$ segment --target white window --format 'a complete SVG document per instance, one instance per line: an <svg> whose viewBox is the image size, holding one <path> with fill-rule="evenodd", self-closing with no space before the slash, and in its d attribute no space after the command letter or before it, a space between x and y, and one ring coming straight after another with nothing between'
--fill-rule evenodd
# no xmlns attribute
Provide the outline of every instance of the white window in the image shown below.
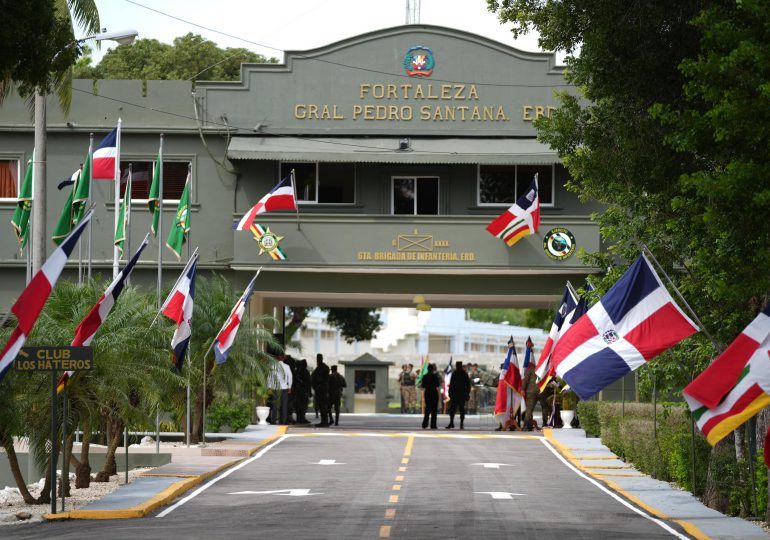
<svg viewBox="0 0 770 540"><path fill-rule="evenodd" d="M17 200L20 187L21 168L19 159L0 159L0 200Z"/></svg>
<svg viewBox="0 0 770 540"><path fill-rule="evenodd" d="M439 177L394 177L392 181L391 200L392 213L396 215L439 215Z"/></svg>
<svg viewBox="0 0 770 540"><path fill-rule="evenodd" d="M355 189L356 169L353 163L284 162L282 162L280 166L280 177L276 182L290 174L291 170L295 171L296 192L298 204L355 204Z"/></svg>
<svg viewBox="0 0 770 540"><path fill-rule="evenodd" d="M539 198L541 206L554 206L554 193L556 165L479 165L477 177L477 202L478 206L507 207L511 205L527 191L536 173L538 177Z"/></svg>

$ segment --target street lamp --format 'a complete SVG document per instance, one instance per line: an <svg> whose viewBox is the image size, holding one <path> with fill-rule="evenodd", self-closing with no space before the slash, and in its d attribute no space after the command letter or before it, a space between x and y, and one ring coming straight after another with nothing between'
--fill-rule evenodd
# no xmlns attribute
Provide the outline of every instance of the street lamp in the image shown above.
<svg viewBox="0 0 770 540"><path fill-rule="evenodd" d="M46 148L47 144L46 125L46 95L38 86L35 90L34 159L32 230L32 267L33 275L40 269L46 257ZM115 41L119 44L126 45L132 44L139 32L132 29L110 33L104 28L102 32L74 41L68 47L90 40L100 41L109 40Z"/></svg>

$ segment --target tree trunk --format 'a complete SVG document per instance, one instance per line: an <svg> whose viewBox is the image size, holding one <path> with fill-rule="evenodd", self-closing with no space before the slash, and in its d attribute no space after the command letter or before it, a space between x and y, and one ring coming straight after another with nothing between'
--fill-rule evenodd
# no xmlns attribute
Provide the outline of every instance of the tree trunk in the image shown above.
<svg viewBox="0 0 770 540"><path fill-rule="evenodd" d="M19 466L18 460L13 443L13 437L4 435L0 435L0 441L6 453L11 471L18 488L23 499L26 504L34 504L36 501L29 491L25 482ZM28 455L28 459L32 459L31 452Z"/></svg>
<svg viewBox="0 0 770 540"><path fill-rule="evenodd" d="M36 500L36 504L47 504L51 503L50 493L51 491L51 468L56 466L56 463L52 463L52 461L49 457L48 464L46 468L47 473L45 477L45 480L43 488L40 494Z"/></svg>
<svg viewBox="0 0 770 540"><path fill-rule="evenodd" d="M727 513L729 509L729 495L723 482L724 464L726 460L732 459L734 451L732 447L732 443L731 438L725 438L714 446L711 450L707 475L706 484L703 497L703 501L706 506L722 513Z"/></svg>
<svg viewBox="0 0 770 540"><path fill-rule="evenodd" d="M733 431L734 439L735 453L738 471L739 481L739 502L740 508L739 513L740 517L746 517L751 515L750 493L751 483L749 476L748 462L749 456L746 450L746 439L743 425Z"/></svg>
<svg viewBox="0 0 770 540"><path fill-rule="evenodd" d="M105 463L103 469L96 475L95 482L108 482L111 475L117 474L117 469L115 457L117 449L121 441L123 426L122 419L116 418L110 421L110 430L111 438L108 445L105 457Z"/></svg>
<svg viewBox="0 0 770 540"><path fill-rule="evenodd" d="M71 489L69 477L69 470L65 476L64 455L72 456L72 450L74 443L74 434L70 434L65 442L67 446L66 455L63 447L62 449L62 463L63 461L61 480L59 484L57 493L60 498L62 495L62 488L67 497L71 497Z"/></svg>
<svg viewBox="0 0 770 540"><path fill-rule="evenodd" d="M288 344L292 337L301 327L307 315L308 311L307 307L291 307L290 312L291 316L290 320L286 323L284 331L285 341Z"/></svg>
<svg viewBox="0 0 770 540"><path fill-rule="evenodd" d="M80 489L90 487L91 477L91 468L89 458L91 435L92 437L90 426L83 430L83 437L81 447L81 455L79 461L74 455L70 455L71 462L75 467L76 480L75 481L75 488ZM88 418L84 425L89 426Z"/></svg>
<svg viewBox="0 0 770 540"><path fill-rule="evenodd" d="M204 427L202 392L197 394L193 413L191 437L191 444L199 444L202 439L202 435ZM207 408L212 403L213 397L213 390L211 386L211 379L210 375L213 368L213 362L209 368L209 362L206 362L206 388L203 390L206 391L206 400Z"/></svg>

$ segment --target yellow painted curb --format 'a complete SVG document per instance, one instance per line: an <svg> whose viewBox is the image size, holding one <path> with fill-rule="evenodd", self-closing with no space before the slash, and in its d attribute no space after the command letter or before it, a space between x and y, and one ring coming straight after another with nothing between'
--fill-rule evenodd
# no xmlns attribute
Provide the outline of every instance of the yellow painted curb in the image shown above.
<svg viewBox="0 0 770 540"><path fill-rule="evenodd" d="M199 475L161 475L154 476L173 476L185 477L185 479L173 484L143 503L126 509L104 510L76 510L54 514L47 514L42 517L48 521L74 519L128 519L144 517L154 510L169 503L181 495L209 478L230 467L246 459L242 458L225 463L215 469ZM287 432L287 426L279 426L277 432L259 443L249 450L249 457Z"/></svg>
<svg viewBox="0 0 770 540"><path fill-rule="evenodd" d="M580 465L579 467L582 469L590 469L605 470L628 469L633 468L629 465Z"/></svg>
<svg viewBox="0 0 770 540"><path fill-rule="evenodd" d="M648 476L640 473L638 474L629 473L594 473L593 476L600 477L645 477Z"/></svg>
<svg viewBox="0 0 770 540"><path fill-rule="evenodd" d="M575 458L582 461L591 460L616 460L619 458L616 456L579 456Z"/></svg>
<svg viewBox="0 0 770 540"><path fill-rule="evenodd" d="M198 475L186 474L173 474L151 473L144 473L138 476L147 477L168 477L189 478L193 478Z"/></svg>
<svg viewBox="0 0 770 540"><path fill-rule="evenodd" d="M562 455L572 463L576 467L597 480L601 481L610 488L649 513L655 517L673 522L679 525L689 534L698 540L711 540L711 538L705 534L696 526L688 521L673 519L663 512L649 505L634 495L628 492L615 482L603 477L610 476L620 476L620 474L614 474L610 473L604 474L594 472L588 467L578 463L579 458L575 456L568 447L559 441L548 431L544 431L546 439L558 449ZM595 467L601 469L610 467Z"/></svg>

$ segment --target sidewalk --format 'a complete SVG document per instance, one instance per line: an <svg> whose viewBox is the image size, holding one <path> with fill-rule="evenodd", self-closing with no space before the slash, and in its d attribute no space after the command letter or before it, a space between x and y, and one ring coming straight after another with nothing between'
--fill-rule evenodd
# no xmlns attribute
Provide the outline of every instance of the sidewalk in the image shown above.
<svg viewBox="0 0 770 540"><path fill-rule="evenodd" d="M46 520L79 519L119 519L144 517L157 508L165 505L210 477L252 455L259 449L285 433L287 426L262 426L250 425L243 433L229 434L229 438L220 442L211 443L204 447L163 449L172 452L172 461L143 475L130 484L124 485L114 492L97 501L78 510L46 515Z"/></svg>
<svg viewBox="0 0 770 540"><path fill-rule="evenodd" d="M621 460L596 438L587 438L583 429L546 429L544 433L548 441L575 467L588 476L598 481L655 517L675 522L689 534L698 539L734 539L769 538L759 526L741 519L727 516L705 506L689 492L674 489L667 482L659 481L637 471L629 464Z"/></svg>

